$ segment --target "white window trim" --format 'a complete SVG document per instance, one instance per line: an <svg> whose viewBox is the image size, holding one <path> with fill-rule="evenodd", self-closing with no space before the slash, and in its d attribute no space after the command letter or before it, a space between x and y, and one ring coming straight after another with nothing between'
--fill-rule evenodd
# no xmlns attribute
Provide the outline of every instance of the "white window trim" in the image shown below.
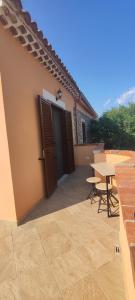
<svg viewBox="0 0 135 300"><path fill-rule="evenodd" d="M44 89L43 90L43 98L50 101L55 104L61 108L65 110L66 108L65 102L62 100L56 100L56 96L55 96L48 91Z"/></svg>

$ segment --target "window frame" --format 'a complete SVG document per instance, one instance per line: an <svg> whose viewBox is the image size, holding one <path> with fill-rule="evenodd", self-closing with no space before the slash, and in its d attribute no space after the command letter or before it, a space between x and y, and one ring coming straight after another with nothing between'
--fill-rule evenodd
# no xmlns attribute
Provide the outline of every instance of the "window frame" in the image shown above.
<svg viewBox="0 0 135 300"><path fill-rule="evenodd" d="M81 121L82 135L82 143L85 144L86 144L86 124L85 120L82 119Z"/></svg>

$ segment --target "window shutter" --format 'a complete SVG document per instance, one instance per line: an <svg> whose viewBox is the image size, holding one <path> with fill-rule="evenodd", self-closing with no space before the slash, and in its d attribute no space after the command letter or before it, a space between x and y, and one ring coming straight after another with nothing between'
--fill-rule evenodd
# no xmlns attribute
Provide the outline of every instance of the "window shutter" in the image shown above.
<svg viewBox="0 0 135 300"><path fill-rule="evenodd" d="M42 147L43 155L42 159L44 160L45 172L45 180L46 192L48 197L52 194L55 189L57 185L57 166L56 161L55 146L55 142L53 130L52 115L52 113L51 104L40 97L40 111L41 123L42 143Z"/></svg>

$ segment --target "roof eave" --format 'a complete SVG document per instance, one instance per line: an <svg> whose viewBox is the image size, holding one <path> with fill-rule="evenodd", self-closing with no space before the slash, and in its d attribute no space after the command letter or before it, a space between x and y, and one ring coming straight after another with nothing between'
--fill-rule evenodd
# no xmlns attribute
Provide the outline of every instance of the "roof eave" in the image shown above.
<svg viewBox="0 0 135 300"><path fill-rule="evenodd" d="M46 38L44 38L42 31L38 30L37 22L33 22L29 13L25 11L23 11L22 4L20 0L0 0L0 5L3 10L5 21L4 27L10 30L14 37L18 39L22 44L23 47L27 48L27 50L33 54L36 59L39 59L40 63L44 65L47 69L63 86L63 87L67 89L75 99L80 98L84 102L86 106L93 115L94 117L98 117L96 113L84 95L80 90L76 83L69 72L60 59ZM35 42L27 40L28 35L31 40L33 39ZM0 18L2 16L0 9ZM21 30L22 32L18 31ZM20 26L17 25L20 24ZM42 53L44 54L39 54Z"/></svg>

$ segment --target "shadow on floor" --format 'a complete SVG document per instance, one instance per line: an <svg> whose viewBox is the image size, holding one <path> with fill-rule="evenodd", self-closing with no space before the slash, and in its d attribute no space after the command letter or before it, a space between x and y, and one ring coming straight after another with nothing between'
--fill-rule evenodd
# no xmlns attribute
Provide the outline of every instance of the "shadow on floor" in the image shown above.
<svg viewBox="0 0 135 300"><path fill-rule="evenodd" d="M90 167L88 166L82 166L77 168L76 169L76 170L63 181L57 188L53 194L50 198L43 199L32 211L20 224L21 225L32 220L36 219L41 217L52 213L63 209L70 206L74 205L80 202L85 201L89 193L90 189L90 185L86 182L86 178L92 176L92 171Z"/></svg>

